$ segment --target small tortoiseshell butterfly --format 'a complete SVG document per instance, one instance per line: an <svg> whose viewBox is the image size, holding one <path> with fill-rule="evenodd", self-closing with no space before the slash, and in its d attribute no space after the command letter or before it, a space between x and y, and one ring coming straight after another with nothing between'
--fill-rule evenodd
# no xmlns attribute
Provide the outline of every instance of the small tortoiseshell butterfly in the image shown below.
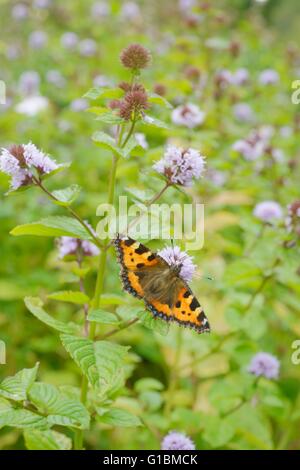
<svg viewBox="0 0 300 470"><path fill-rule="evenodd" d="M169 265L163 258L132 238L121 238L118 236L114 241L121 269L120 276L125 291L138 298L144 300L146 308L156 317L169 321L175 321L181 325L195 329L198 333L209 332L210 328L207 318L201 306L189 287L179 274L181 267L176 265Z"/></svg>

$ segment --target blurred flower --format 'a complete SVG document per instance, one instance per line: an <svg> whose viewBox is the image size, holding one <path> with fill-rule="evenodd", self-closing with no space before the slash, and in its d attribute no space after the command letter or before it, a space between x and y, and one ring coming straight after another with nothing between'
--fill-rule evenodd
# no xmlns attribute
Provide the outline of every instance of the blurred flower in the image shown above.
<svg viewBox="0 0 300 470"><path fill-rule="evenodd" d="M255 160L261 157L265 153L266 153L270 145L269 140L273 134L273 130L272 126L263 126L258 130L252 130L248 137L245 139L241 139L237 141L232 145L232 150L236 151L242 155L246 160Z"/></svg>
<svg viewBox="0 0 300 470"><path fill-rule="evenodd" d="M207 168L205 175L206 179L207 179L212 182L212 184L218 187L220 187L224 185L227 179L227 174L222 171L211 168L209 168L208 170Z"/></svg>
<svg viewBox="0 0 300 470"><path fill-rule="evenodd" d="M23 72L20 77L19 80L19 90L21 94L26 96L35 95L38 93L40 84L40 76L38 72L32 70L28 70L30 71Z"/></svg>
<svg viewBox="0 0 300 470"><path fill-rule="evenodd" d="M53 85L54 85L59 88L63 88L66 84L66 80L65 79L59 70L49 70L46 75L46 77L47 81Z"/></svg>
<svg viewBox="0 0 300 470"><path fill-rule="evenodd" d="M36 170L40 176L50 173L59 167L55 160L52 159L47 155L41 151L32 143L20 145L14 145L7 149L2 149L0 157L0 170L11 177L10 188L11 190L15 190L22 186L24 186L32 183L32 167Z"/></svg>
<svg viewBox="0 0 300 470"><path fill-rule="evenodd" d="M89 106L89 104L87 100L83 98L79 98L74 100L70 103L70 109L73 111L78 112L85 111Z"/></svg>
<svg viewBox="0 0 300 470"><path fill-rule="evenodd" d="M109 87L113 86L113 80L108 77L107 77L104 75L97 75L93 80L93 82L94 86L103 87Z"/></svg>
<svg viewBox="0 0 300 470"><path fill-rule="evenodd" d="M293 134L293 128L291 126L285 125L287 126L282 126L279 131L281 136L284 138L288 138L292 136Z"/></svg>
<svg viewBox="0 0 300 470"><path fill-rule="evenodd" d="M138 4L132 1L128 1L124 3L123 3L120 14L122 19L124 20L133 21L137 20L141 18L141 12L140 8Z"/></svg>
<svg viewBox="0 0 300 470"><path fill-rule="evenodd" d="M65 32L61 37L60 41L62 46L67 49L74 49L77 45L79 41L77 34L73 32Z"/></svg>
<svg viewBox="0 0 300 470"><path fill-rule="evenodd" d="M45 9L50 7L52 2L52 0L34 0L33 6L36 8L41 9Z"/></svg>
<svg viewBox="0 0 300 470"><path fill-rule="evenodd" d="M111 10L110 6L107 2L103 1L97 1L93 3L91 7L91 17L96 19L100 19L106 17L110 14Z"/></svg>
<svg viewBox="0 0 300 470"><path fill-rule="evenodd" d="M178 0L178 6L180 10L184 13L187 13L187 11L192 9L196 4L196 0Z"/></svg>
<svg viewBox="0 0 300 470"><path fill-rule="evenodd" d="M233 106L233 110L235 118L240 121L245 122L249 122L253 121L254 117L254 114L252 108L246 103L238 103Z"/></svg>
<svg viewBox="0 0 300 470"><path fill-rule="evenodd" d="M146 139L146 137L144 133L135 133L134 136L136 140L141 147L145 149L148 149L149 145Z"/></svg>
<svg viewBox="0 0 300 470"><path fill-rule="evenodd" d="M193 276L197 266L193 262L193 258L185 252L180 250L179 246L174 246L172 247L166 247L158 252L159 256L161 256L170 266L174 266L180 268L179 274L185 282L190 282Z"/></svg>
<svg viewBox="0 0 300 470"><path fill-rule="evenodd" d="M11 44L7 46L6 52L6 56L9 60L13 60L17 59L20 55L20 50L17 44Z"/></svg>
<svg viewBox="0 0 300 470"><path fill-rule="evenodd" d="M188 103L184 105L179 106L172 111L172 120L174 124L181 125L185 126L189 128L193 128L203 123L206 115L197 105Z"/></svg>
<svg viewBox="0 0 300 470"><path fill-rule="evenodd" d="M232 83L232 74L229 70L225 69L224 69L217 71L217 73L215 75L214 80L218 88L223 89L225 88Z"/></svg>
<svg viewBox="0 0 300 470"><path fill-rule="evenodd" d="M79 51L82 56L87 57L91 57L95 55L97 51L97 43L92 39L88 38L81 41L80 40L79 47Z"/></svg>
<svg viewBox="0 0 300 470"><path fill-rule="evenodd" d="M300 236L300 200L295 200L292 204L288 205L288 215L285 222L288 232L292 233L293 231L296 235Z"/></svg>
<svg viewBox="0 0 300 470"><path fill-rule="evenodd" d="M254 216L265 222L268 222L273 220L282 218L282 214L283 215L281 206L276 202L274 201L264 201L262 202L257 204L255 207L253 212Z"/></svg>
<svg viewBox="0 0 300 470"><path fill-rule="evenodd" d="M279 76L278 72L272 69L267 69L263 71L262 71L259 76L259 82L263 85L271 85L276 84L279 80Z"/></svg>
<svg viewBox="0 0 300 470"><path fill-rule="evenodd" d="M151 60L151 55L149 51L145 48L139 44L132 44L128 46L121 52L120 59L124 67L134 70L137 70L145 68L148 66Z"/></svg>
<svg viewBox="0 0 300 470"><path fill-rule="evenodd" d="M154 93L155 93L161 96L165 96L167 91L166 86L164 84L158 83L154 85Z"/></svg>
<svg viewBox="0 0 300 470"><path fill-rule="evenodd" d="M198 179L202 176L204 169L205 162L204 157L200 155L199 151L190 148L186 150L173 146L169 146L166 151L162 159L157 162L153 165L153 169L157 171L157 172L166 176L170 183L186 186L191 186L193 178Z"/></svg>
<svg viewBox="0 0 300 470"><path fill-rule="evenodd" d="M249 73L247 69L245 68L239 68L232 74L231 79L231 83L235 85L245 85L249 80Z"/></svg>
<svg viewBox="0 0 300 470"><path fill-rule="evenodd" d="M29 46L34 49L40 49L46 46L47 42L48 42L48 38L47 34L43 31L42 30L38 30L33 32L32 32L29 37Z"/></svg>
<svg viewBox="0 0 300 470"><path fill-rule="evenodd" d="M184 434L179 432L171 431L164 438L161 444L161 450L195 450L195 445L191 439Z"/></svg>
<svg viewBox="0 0 300 470"><path fill-rule="evenodd" d="M67 256L79 254L86 256L96 256L100 253L98 247L91 242L87 240L83 240L66 236L64 236L57 239L56 241L59 251L59 258L62 259ZM90 224L85 220L86 225L90 228L94 235L96 236L96 232L95 232Z"/></svg>
<svg viewBox="0 0 300 470"><path fill-rule="evenodd" d="M278 379L279 373L280 363L276 357L268 353L264 352L260 352L255 355L252 359L248 368L248 371L252 374L256 375L258 377L262 376L268 379Z"/></svg>
<svg viewBox="0 0 300 470"><path fill-rule="evenodd" d="M19 4L14 5L12 9L12 15L13 19L19 21L24 19L27 18L28 14L28 6L22 3L17 3Z"/></svg>
<svg viewBox="0 0 300 470"><path fill-rule="evenodd" d="M22 101L16 105L15 109L18 113L27 115L28 116L34 116L41 112L46 110L49 106L49 102L47 98L43 96L39 95L34 95L26 98Z"/></svg>

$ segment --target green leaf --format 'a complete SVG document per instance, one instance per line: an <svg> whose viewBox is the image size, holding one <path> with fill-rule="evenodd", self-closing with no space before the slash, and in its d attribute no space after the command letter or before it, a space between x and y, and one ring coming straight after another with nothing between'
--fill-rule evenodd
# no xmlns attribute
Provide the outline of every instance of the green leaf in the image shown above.
<svg viewBox="0 0 300 470"><path fill-rule="evenodd" d="M72 442L70 438L63 434L52 430L25 429L24 434L24 438L26 446L28 450L70 450L72 447Z"/></svg>
<svg viewBox="0 0 300 470"><path fill-rule="evenodd" d="M64 216L49 216L49 217L42 219L39 221L27 224L17 226L10 231L10 234L17 236L24 235L47 236L59 237L60 236L68 236L83 239L89 239L92 237L90 235L82 226L76 219L70 217Z"/></svg>
<svg viewBox="0 0 300 470"><path fill-rule="evenodd" d="M156 379L149 377L145 378L143 378L137 381L134 386L134 389L139 393L151 390L158 391L160 391L164 389L164 385L159 381Z"/></svg>
<svg viewBox="0 0 300 470"><path fill-rule="evenodd" d="M135 415L126 410L117 408L112 408L98 419L103 423L119 427L133 427L142 426L141 420Z"/></svg>
<svg viewBox="0 0 300 470"><path fill-rule="evenodd" d="M110 150L114 153L123 158L127 158L135 147L140 147L134 136L130 138L124 147L118 146L113 138L109 135L105 133L100 131L96 131L92 137L93 141L99 146Z"/></svg>
<svg viewBox="0 0 300 470"><path fill-rule="evenodd" d="M169 129L169 125L166 123L152 116L147 115L143 118L142 123L148 126L165 129Z"/></svg>
<svg viewBox="0 0 300 470"><path fill-rule="evenodd" d="M121 124L125 122L125 120L111 111L105 110L106 111L98 112L97 115L98 115L96 119L98 121L102 122L106 124L112 125L116 125Z"/></svg>
<svg viewBox="0 0 300 470"><path fill-rule="evenodd" d="M0 413L0 428L6 426L10 426L16 428L45 428L47 425L47 419L44 417L34 413L28 410L22 409L11 409L11 410Z"/></svg>
<svg viewBox="0 0 300 470"><path fill-rule="evenodd" d="M62 206L67 206L71 205L74 200L76 199L79 194L81 190L80 186L76 184L74 184L66 188L60 190L56 190L52 192L53 196L58 200L55 203Z"/></svg>
<svg viewBox="0 0 300 470"><path fill-rule="evenodd" d="M81 305L86 304L88 304L90 300L88 296L80 291L59 291L48 295L49 299L61 301L68 302Z"/></svg>
<svg viewBox="0 0 300 470"><path fill-rule="evenodd" d="M222 447L228 443L233 437L235 433L235 430L230 421L226 418L222 419L216 416L206 416L205 420L205 424L204 428L203 437L211 446L215 448L218 447Z"/></svg>
<svg viewBox="0 0 300 470"><path fill-rule="evenodd" d="M99 385L99 374L97 368L93 341L86 338L82 338L76 337L69 335L61 335L61 340L65 348L72 358L88 379L92 386L95 387Z"/></svg>
<svg viewBox="0 0 300 470"><path fill-rule="evenodd" d="M123 367L128 348L120 345L105 341L100 341L94 342L86 338L80 338L68 335L61 335L61 339L64 346L79 367L86 376L93 387L100 387L102 393L108 391L115 383L120 374Z"/></svg>
<svg viewBox="0 0 300 470"><path fill-rule="evenodd" d="M88 315L88 320L91 321L99 323L108 324L116 324L120 323L120 322L116 316L116 315L110 312L101 309L97 309L95 310L91 310Z"/></svg>
<svg viewBox="0 0 300 470"><path fill-rule="evenodd" d="M162 96L152 92L149 92L148 95L148 101L152 103L157 104L161 106L166 108L171 109L173 108L172 104L163 97Z"/></svg>
<svg viewBox="0 0 300 470"><path fill-rule="evenodd" d="M43 303L40 298L34 297L25 297L24 301L26 306L31 313L42 322L48 326L58 331L68 334L75 334L80 330L79 326L72 324L67 324L55 319L48 314L43 308Z"/></svg>
<svg viewBox="0 0 300 470"><path fill-rule="evenodd" d="M95 350L96 364L99 375L100 388L104 391L109 390L116 380L124 366L124 361L127 354L129 348L124 346L119 345L111 342L105 341L97 341L94 345Z"/></svg>
<svg viewBox="0 0 300 470"><path fill-rule="evenodd" d="M0 386L0 396L16 401L22 401L27 399L29 389L35 381L39 365L37 362L34 367L30 369L23 369L13 376L4 379Z"/></svg>
<svg viewBox="0 0 300 470"><path fill-rule="evenodd" d="M102 87L93 87L86 93L82 96L85 98L93 100L98 100L102 98L109 99L117 99L121 97L124 93L121 89L116 88Z"/></svg>
<svg viewBox="0 0 300 470"><path fill-rule="evenodd" d="M126 303L126 300L124 296L123 297L119 295L107 293L108 294L104 294L101 296L100 305L121 305Z"/></svg>
<svg viewBox="0 0 300 470"><path fill-rule="evenodd" d="M144 311L139 314L140 319L144 326L164 336L168 335L169 329L169 324L166 322L158 318L155 318L151 313L147 311Z"/></svg>
<svg viewBox="0 0 300 470"><path fill-rule="evenodd" d="M88 429L90 417L88 412L82 403L78 400L69 398L64 395L53 385L40 382L36 382L31 388L29 392L29 396L30 400L37 408L41 412L48 415L47 420L50 425L57 424L57 425L68 426L81 429Z"/></svg>

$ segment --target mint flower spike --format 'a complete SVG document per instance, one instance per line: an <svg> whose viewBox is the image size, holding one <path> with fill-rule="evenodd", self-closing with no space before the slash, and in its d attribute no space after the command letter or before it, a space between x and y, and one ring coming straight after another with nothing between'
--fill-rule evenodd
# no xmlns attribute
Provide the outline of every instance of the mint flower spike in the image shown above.
<svg viewBox="0 0 300 470"><path fill-rule="evenodd" d="M172 247L166 247L158 252L159 256L160 256L171 266L181 266L180 273L179 273L182 278L186 283L191 281L196 269L196 265L193 262L193 258L184 251L180 250L178 246Z"/></svg>
<svg viewBox="0 0 300 470"><path fill-rule="evenodd" d="M166 177L171 184L176 184L184 186L191 186L194 179L199 179L203 174L205 163L205 157L201 155L199 151L191 148L185 150L179 147L169 146L166 151L162 159L157 162L153 165L153 169Z"/></svg>
<svg viewBox="0 0 300 470"><path fill-rule="evenodd" d="M195 450L195 445L194 443L189 437L182 433L174 431L170 431L163 439L161 445L161 450Z"/></svg>
<svg viewBox="0 0 300 470"><path fill-rule="evenodd" d="M252 359L248 368L248 372L258 377L264 377L268 379L278 379L279 374L280 364L279 360L273 355L266 352L258 352Z"/></svg>
<svg viewBox="0 0 300 470"><path fill-rule="evenodd" d="M264 201L262 202L257 204L255 207L253 212L254 216L264 222L269 222L275 219L281 219L283 216L283 212L281 206L275 201Z"/></svg>
<svg viewBox="0 0 300 470"><path fill-rule="evenodd" d="M7 149L3 148L0 155L0 170L11 178L10 185L10 191L16 190L23 186L33 184L33 175L32 170L36 170L39 176L42 176L48 174L57 169L61 166L30 142L29 144L14 145Z"/></svg>

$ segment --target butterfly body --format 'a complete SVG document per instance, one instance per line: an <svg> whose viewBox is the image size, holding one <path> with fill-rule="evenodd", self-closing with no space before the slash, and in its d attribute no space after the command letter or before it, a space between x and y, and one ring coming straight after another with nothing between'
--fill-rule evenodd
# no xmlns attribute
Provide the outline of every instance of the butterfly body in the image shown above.
<svg viewBox="0 0 300 470"><path fill-rule="evenodd" d="M114 242L116 249L118 258L121 268L120 276L125 290L136 297L144 300L146 308L156 317L162 318L167 321L175 321L181 325L195 329L199 333L210 331L209 323L199 303L187 284L180 276L180 265L169 265L163 258L140 243L130 238L121 238L117 237Z"/></svg>

